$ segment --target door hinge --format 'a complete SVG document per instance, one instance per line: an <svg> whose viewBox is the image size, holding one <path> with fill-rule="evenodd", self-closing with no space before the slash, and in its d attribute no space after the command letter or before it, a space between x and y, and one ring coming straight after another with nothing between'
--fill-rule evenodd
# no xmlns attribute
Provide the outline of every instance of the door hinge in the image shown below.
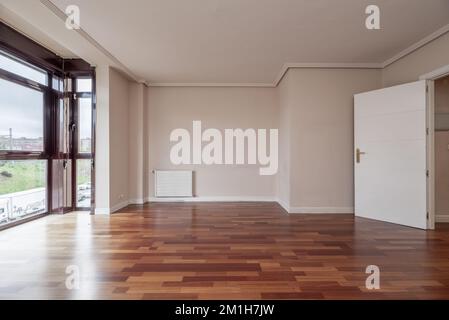
<svg viewBox="0 0 449 320"><path fill-rule="evenodd" d="M426 177L429 177L429 170L426 170Z"/></svg>
<svg viewBox="0 0 449 320"><path fill-rule="evenodd" d="M426 128L426 135L429 135L429 128Z"/></svg>
<svg viewBox="0 0 449 320"><path fill-rule="evenodd" d="M429 212L427 212L426 215L426 219L429 220Z"/></svg>

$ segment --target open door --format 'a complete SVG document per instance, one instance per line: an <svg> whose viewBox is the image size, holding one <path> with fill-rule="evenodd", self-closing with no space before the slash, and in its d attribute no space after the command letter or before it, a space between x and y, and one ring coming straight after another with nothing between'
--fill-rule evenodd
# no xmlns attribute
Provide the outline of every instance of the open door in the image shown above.
<svg viewBox="0 0 449 320"><path fill-rule="evenodd" d="M355 142L355 216L363 217L427 230L427 176L428 176L426 143L427 139L427 85L425 80L355 95L354 125Z"/></svg>

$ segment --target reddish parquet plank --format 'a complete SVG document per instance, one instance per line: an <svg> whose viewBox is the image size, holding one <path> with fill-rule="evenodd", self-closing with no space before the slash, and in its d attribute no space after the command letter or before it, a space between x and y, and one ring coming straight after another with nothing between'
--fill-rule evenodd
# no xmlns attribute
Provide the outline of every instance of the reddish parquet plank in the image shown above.
<svg viewBox="0 0 449 320"><path fill-rule="evenodd" d="M436 231L426 231L344 215L312 215L286 214L281 207L273 203L153 203L140 206L130 206L110 216L91 216L85 213L74 213L61 216L50 216L0 232L0 299L289 299L449 299L449 224L439 224ZM379 266L381 273L381 289L373 291L365 289L365 267L372 264ZM70 265L80 267L80 289L68 290L65 285L67 277L66 269Z"/></svg>

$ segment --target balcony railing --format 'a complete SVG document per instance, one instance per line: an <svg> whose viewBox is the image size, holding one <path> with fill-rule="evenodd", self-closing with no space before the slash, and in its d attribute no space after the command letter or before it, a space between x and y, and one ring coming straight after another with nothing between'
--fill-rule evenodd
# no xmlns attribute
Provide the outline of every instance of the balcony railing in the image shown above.
<svg viewBox="0 0 449 320"><path fill-rule="evenodd" d="M36 188L34 189L26 190L24 191L0 195L0 225L6 224L26 218L38 214L46 212L46 188Z"/></svg>

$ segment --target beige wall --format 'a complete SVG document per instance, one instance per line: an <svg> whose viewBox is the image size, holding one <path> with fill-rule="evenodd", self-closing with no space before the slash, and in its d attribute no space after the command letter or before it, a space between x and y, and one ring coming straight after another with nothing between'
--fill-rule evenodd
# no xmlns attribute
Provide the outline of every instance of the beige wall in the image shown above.
<svg viewBox="0 0 449 320"><path fill-rule="evenodd" d="M277 94L279 114L279 169L276 181L276 185L277 197L280 204L288 211L290 204L290 154L291 142L290 138L291 132L291 124L293 119L291 117L291 109L292 101L291 97L293 93L290 89L292 83L289 79L291 73L287 73L277 88Z"/></svg>
<svg viewBox="0 0 449 320"><path fill-rule="evenodd" d="M282 82L286 82L287 102L287 115L280 116L290 122L289 143L290 147L289 156L290 169L289 180L286 184L290 194L289 203L291 212L353 212L353 149L353 94L381 88L381 75L380 70L347 69L291 69ZM281 186L285 184L281 180Z"/></svg>
<svg viewBox="0 0 449 320"><path fill-rule="evenodd" d="M134 82L129 82L129 116L128 120L129 130L129 136L128 147L129 157L128 161L129 199L131 203L144 203L144 199L148 196L145 194L146 174L146 170L147 166L145 154L148 149L145 131L146 123L146 110L147 106L145 104L146 88L143 84L139 84Z"/></svg>
<svg viewBox="0 0 449 320"><path fill-rule="evenodd" d="M235 198L276 198L287 208L297 211L312 209L318 212L323 209L329 212L352 212L353 204L353 94L381 88L381 70L343 69L291 69L277 88L223 88L201 87L148 87L147 103L148 153L149 157L148 178L149 197L153 196L153 176L150 170L159 169L193 169L196 173L195 194L200 197ZM174 128L187 128L191 132L192 120L201 120L204 128L279 128L279 171L276 177L258 176L258 166L228 166L220 165L204 166L175 166L170 163L169 156L171 144L168 137Z"/></svg>
<svg viewBox="0 0 449 320"><path fill-rule="evenodd" d="M110 67L109 76L109 125L110 143L109 147L110 179L110 209L113 211L122 206L127 204L129 199L128 188L128 166L129 156L128 152L129 136L128 126L129 108L129 80L114 69Z"/></svg>
<svg viewBox="0 0 449 320"><path fill-rule="evenodd" d="M210 128L216 128L222 130L228 128L264 128L269 129L278 127L278 113L276 94L275 88L244 88L222 87L150 87L148 91L147 103L148 113L148 148L149 162L148 193L150 197L154 196L153 186L154 182L151 170L158 169L190 169L195 171L194 194L199 197L215 197L224 199L228 197L246 199L275 199L275 176L259 176L259 165L182 165L178 166L171 164L169 156L172 144L169 139L172 130L178 128L184 128L192 132L192 120L201 120L203 129Z"/></svg>
<svg viewBox="0 0 449 320"><path fill-rule="evenodd" d="M96 66L96 120L95 175L95 205L97 213L106 213L109 211L110 203L110 197L109 193L110 189L110 179L109 148L110 148L109 125L109 66L105 65Z"/></svg>
<svg viewBox="0 0 449 320"><path fill-rule="evenodd" d="M415 51L385 68L382 73L383 82L383 86L387 87L408 82L417 81L421 75L425 74L442 67L449 65L449 33L446 34Z"/></svg>
<svg viewBox="0 0 449 320"><path fill-rule="evenodd" d="M135 197L142 199L145 188L143 174L146 148L143 144L144 134L144 117L142 113L144 106L144 86L131 81L117 70L108 66L97 66L96 71L97 108L96 121L96 148L95 161L96 165L95 188L96 207L95 212L99 214L108 214L117 210L131 202L135 203Z"/></svg>
<svg viewBox="0 0 449 320"><path fill-rule="evenodd" d="M220 199L277 199L292 212L353 212L353 94L388 86L418 80L419 76L449 64L449 35L445 35L392 64L383 70L355 69L290 69L277 88L219 87L156 87L146 88L141 85L130 83L115 71L111 71L109 100L111 105L109 114L103 110L110 119L110 207L120 204L120 195L132 202L139 203L154 196L152 169L190 169L196 172L194 192L196 196ZM169 134L174 128L185 128L191 131L192 120L201 120L204 128L279 128L279 170L277 176L259 176L258 165L207 165L173 166L169 159L170 147ZM128 150L129 155L126 159L124 150Z"/></svg>

